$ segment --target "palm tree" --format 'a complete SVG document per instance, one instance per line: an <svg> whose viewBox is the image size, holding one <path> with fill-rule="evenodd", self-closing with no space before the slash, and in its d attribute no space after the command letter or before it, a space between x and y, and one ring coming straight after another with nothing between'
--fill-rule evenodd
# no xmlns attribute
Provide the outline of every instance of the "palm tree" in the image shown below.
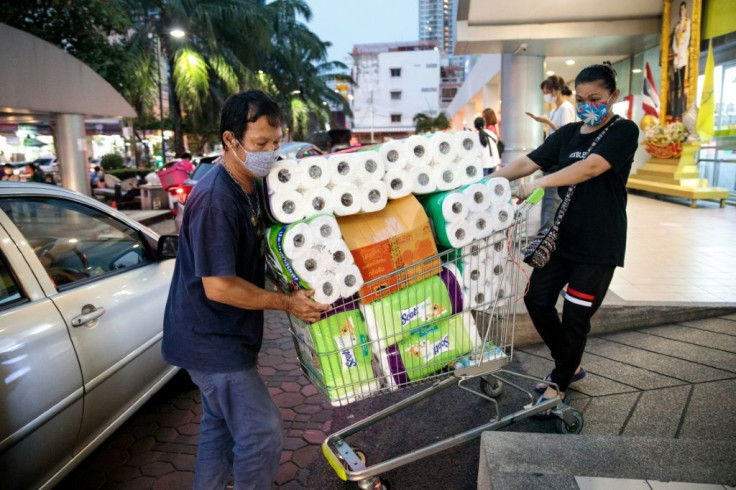
<svg viewBox="0 0 736 490"><path fill-rule="evenodd" d="M450 123L445 114L441 112L435 119L423 113L418 113L413 118L415 125L415 131L417 134L428 133L444 130L450 128Z"/></svg>

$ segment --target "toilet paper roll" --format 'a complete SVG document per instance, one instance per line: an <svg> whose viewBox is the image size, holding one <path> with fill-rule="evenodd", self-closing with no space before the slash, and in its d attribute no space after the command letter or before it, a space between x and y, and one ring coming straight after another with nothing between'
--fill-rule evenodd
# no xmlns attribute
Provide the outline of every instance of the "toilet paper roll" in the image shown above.
<svg viewBox="0 0 736 490"><path fill-rule="evenodd" d="M282 160L276 163L269 173L266 178L269 191L274 194L286 191L296 190L299 184L303 179L302 170L298 166L296 160Z"/></svg>
<svg viewBox="0 0 736 490"><path fill-rule="evenodd" d="M437 165L433 168L434 179L438 190L441 191L445 191L455 189L462 185L459 169L453 162L448 163L444 163Z"/></svg>
<svg viewBox="0 0 736 490"><path fill-rule="evenodd" d="M298 190L303 190L315 188L325 188L329 183L334 170L331 166L327 158L323 157L311 157L299 160L298 165L301 170L301 180L298 186Z"/></svg>
<svg viewBox="0 0 736 490"><path fill-rule="evenodd" d="M443 216L448 223L458 222L463 220L469 215L469 208L467 196L460 192L456 192L446 196L442 203L442 212Z"/></svg>
<svg viewBox="0 0 736 490"><path fill-rule="evenodd" d="M480 212L488 209L491 205L491 190L485 183L477 183L466 186L462 191L468 198L468 205L470 212Z"/></svg>
<svg viewBox="0 0 736 490"><path fill-rule="evenodd" d="M407 163L405 151L405 148L402 141L398 140L393 140L382 144L379 149L379 156L385 165L386 171L405 168Z"/></svg>
<svg viewBox="0 0 736 490"><path fill-rule="evenodd" d="M340 286L338 278L333 274L329 274L325 273L318 276L312 287L315 292L313 298L316 302L330 305L340 298Z"/></svg>
<svg viewBox="0 0 736 490"><path fill-rule="evenodd" d="M343 183L333 186L332 191L331 189L334 214L338 216L344 216L356 214L360 211L361 207L360 192L359 188L355 184L349 183Z"/></svg>
<svg viewBox="0 0 736 490"><path fill-rule="evenodd" d="M463 271L467 268L472 269L483 269L486 267L487 257L485 250L481 248L483 242L479 241L476 241L462 248L462 261Z"/></svg>
<svg viewBox="0 0 736 490"><path fill-rule="evenodd" d="M511 198L511 192L508 180L504 178L499 177L495 178L488 178L483 181L490 191L493 203L497 203L500 204L509 202Z"/></svg>
<svg viewBox="0 0 736 490"><path fill-rule="evenodd" d="M490 214L486 211L475 213L476 212L470 213L467 220L470 222L473 232L474 240L477 240L489 237L494 231L493 225Z"/></svg>
<svg viewBox="0 0 736 490"><path fill-rule="evenodd" d="M383 182L387 184L388 199L398 199L411 194L410 176L406 170L402 169L387 170L387 171L383 178Z"/></svg>
<svg viewBox="0 0 736 490"><path fill-rule="evenodd" d="M282 223L292 223L300 220L305 217L306 207L304 203L302 194L294 190L290 191L284 191L273 194L269 197L269 207L271 216L276 220Z"/></svg>
<svg viewBox="0 0 736 490"><path fill-rule="evenodd" d="M413 135L404 141L405 155L408 167L431 165L433 155L431 145L429 140L426 136L420 135Z"/></svg>
<svg viewBox="0 0 736 490"><path fill-rule="evenodd" d="M475 291L483 287L486 283L486 273L484 268L480 266L475 267L463 267L462 278L463 287L473 291Z"/></svg>
<svg viewBox="0 0 736 490"><path fill-rule="evenodd" d="M468 244L473 241L473 230L463 221L459 222L451 223L447 223L446 232L448 243L442 243L442 245L451 247L452 248L460 248Z"/></svg>
<svg viewBox="0 0 736 490"><path fill-rule="evenodd" d="M321 272L325 269L324 258L319 250L313 248L306 251L297 258L290 260L291 267L303 283L305 283L311 287L315 284Z"/></svg>
<svg viewBox="0 0 736 490"><path fill-rule="evenodd" d="M474 158L470 159L462 159L457 163L461 170L461 179L464 184L472 184L481 181L483 177L483 166L480 160Z"/></svg>
<svg viewBox="0 0 736 490"><path fill-rule="evenodd" d="M315 243L319 245L334 240L341 238L341 233L337 222L334 216L330 215L319 215L307 220L312 231Z"/></svg>
<svg viewBox="0 0 736 490"><path fill-rule="evenodd" d="M379 211L385 208L388 200L388 189L386 184L382 181L378 181L374 182L369 182L361 185L360 192L361 212L374 212Z"/></svg>
<svg viewBox="0 0 736 490"><path fill-rule="evenodd" d="M340 238L328 241L318 247L321 247L323 252L329 255L329 263L338 267L348 266L354 264L354 259L344 240Z"/></svg>
<svg viewBox="0 0 736 490"><path fill-rule="evenodd" d="M487 267L487 282L498 282L505 278L505 272L506 264L499 262L500 263L489 264L489 267Z"/></svg>
<svg viewBox="0 0 736 490"><path fill-rule="evenodd" d="M480 153L480 141L477 133L470 131L460 131L455 133L454 138L455 147L457 147L458 157L462 159L477 157Z"/></svg>
<svg viewBox="0 0 736 490"><path fill-rule="evenodd" d="M358 267L353 264L348 264L339 269L337 274L339 287L339 294L341 298L349 298L351 297L360 290L364 283L362 275Z"/></svg>
<svg viewBox="0 0 736 490"><path fill-rule="evenodd" d="M490 287L492 298L495 300L507 299L514 293L511 289L511 282L507 279L502 280L498 279L490 283Z"/></svg>
<svg viewBox="0 0 736 490"><path fill-rule="evenodd" d="M421 195L431 193L437 190L433 168L427 165L423 165L419 166L416 166L409 169L410 184L412 193Z"/></svg>
<svg viewBox="0 0 736 490"><path fill-rule="evenodd" d="M304 222L299 222L291 225L287 228L284 234L282 244L284 255L289 259L294 259L304 254L314 246L314 235L312 230L308 223Z"/></svg>
<svg viewBox="0 0 736 490"><path fill-rule="evenodd" d="M344 183L353 183L357 182L359 172L359 161L351 154L336 154L328 157L328 162L334 173L331 174L330 179L330 183L334 186Z"/></svg>
<svg viewBox="0 0 736 490"><path fill-rule="evenodd" d="M495 263L501 263L507 261L508 257L508 249L507 236L502 232L495 232L488 240L488 245L485 250L487 257Z"/></svg>
<svg viewBox="0 0 736 490"><path fill-rule="evenodd" d="M450 163L454 161L457 155L457 150L454 137L452 133L435 133L429 138L432 151L432 158L434 166L444 163Z"/></svg>
<svg viewBox="0 0 736 490"><path fill-rule="evenodd" d="M491 222L491 226L494 232L497 231L503 230L511 226L513 219L513 207L508 203L504 203L499 206L493 205L485 212Z"/></svg>
<svg viewBox="0 0 736 490"><path fill-rule="evenodd" d="M357 170L356 183L360 184L370 182L381 181L386 171L385 162L382 160L377 152L367 152L358 152L352 153Z"/></svg>
<svg viewBox="0 0 736 490"><path fill-rule="evenodd" d="M490 284L486 283L476 288L464 291L464 293L468 299L469 304L471 308L482 308L491 306L495 298Z"/></svg>
<svg viewBox="0 0 736 490"><path fill-rule="evenodd" d="M331 191L325 187L318 187L312 189L306 190L303 195L303 200L306 209L305 214L307 217L323 213L333 213L333 200Z"/></svg>

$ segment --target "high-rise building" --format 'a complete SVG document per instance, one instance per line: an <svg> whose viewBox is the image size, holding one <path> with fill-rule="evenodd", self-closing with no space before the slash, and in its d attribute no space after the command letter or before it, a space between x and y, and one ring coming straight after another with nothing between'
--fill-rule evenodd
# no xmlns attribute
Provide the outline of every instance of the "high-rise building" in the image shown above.
<svg viewBox="0 0 736 490"><path fill-rule="evenodd" d="M440 90L440 108L445 109L463 82L465 56L454 56L455 29L456 25L454 11L456 0L418 0L419 39L436 41L440 47L442 68Z"/></svg>

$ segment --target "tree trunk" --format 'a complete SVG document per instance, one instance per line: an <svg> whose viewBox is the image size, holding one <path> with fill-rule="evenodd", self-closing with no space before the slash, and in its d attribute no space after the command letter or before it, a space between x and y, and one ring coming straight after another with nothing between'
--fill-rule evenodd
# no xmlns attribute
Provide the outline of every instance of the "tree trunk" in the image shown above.
<svg viewBox="0 0 736 490"><path fill-rule="evenodd" d="M169 59L169 75L168 79L170 115L172 119L174 135L174 150L176 155L179 156L186 151L184 143L184 136L182 128L182 118L180 102L175 90L175 79L173 73L173 59Z"/></svg>

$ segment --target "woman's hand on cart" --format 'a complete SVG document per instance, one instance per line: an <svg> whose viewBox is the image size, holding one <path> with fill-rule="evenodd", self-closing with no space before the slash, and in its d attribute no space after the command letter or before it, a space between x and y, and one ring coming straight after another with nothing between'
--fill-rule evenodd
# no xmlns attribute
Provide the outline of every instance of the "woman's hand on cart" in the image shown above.
<svg viewBox="0 0 736 490"><path fill-rule="evenodd" d="M312 298L314 291L300 290L288 295L288 301L287 312L302 320L312 323L320 320L321 313L329 309L329 305L316 302Z"/></svg>

